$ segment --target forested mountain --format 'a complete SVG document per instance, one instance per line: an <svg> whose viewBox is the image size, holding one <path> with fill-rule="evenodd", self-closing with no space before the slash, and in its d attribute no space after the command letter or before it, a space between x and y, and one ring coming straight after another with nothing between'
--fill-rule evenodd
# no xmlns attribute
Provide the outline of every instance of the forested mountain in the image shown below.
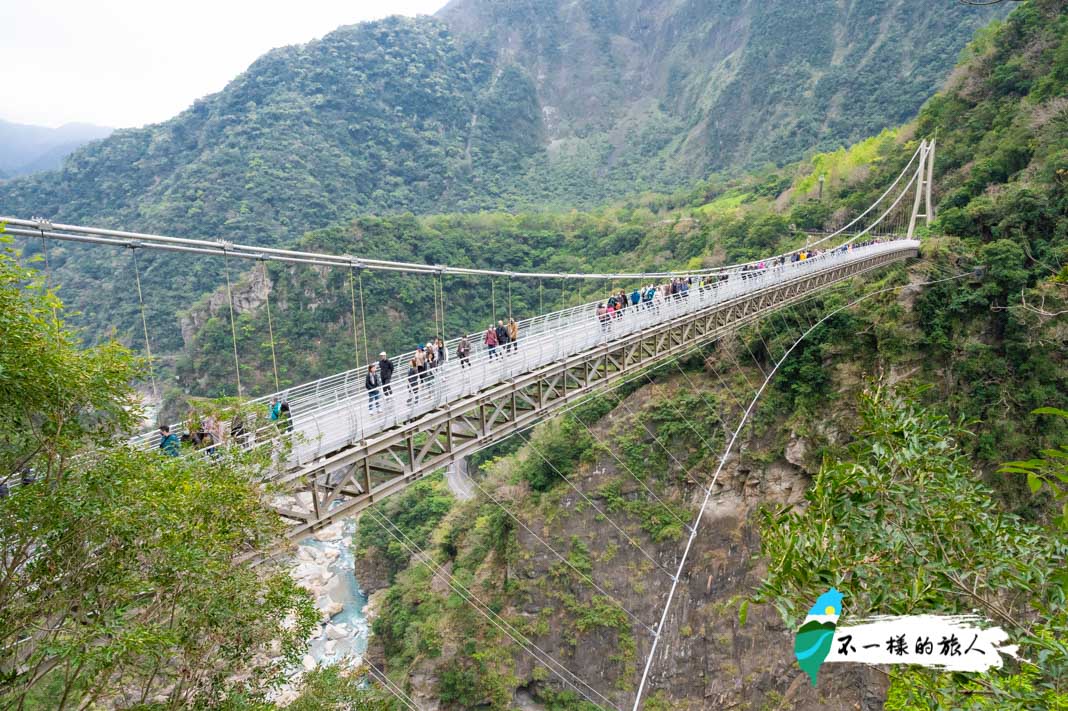
<svg viewBox="0 0 1068 711"><path fill-rule="evenodd" d="M432 213L497 208L594 205L609 197L688 184L710 170L795 159L804 151L863 136L911 116L942 78L973 30L999 11L912 0L885 2L816 3L817 12L785 0L770 3L682 2L485 3L464 0L445 7L440 18L393 19L341 28L320 40L271 51L218 93L204 98L169 122L120 132L73 154L62 170L0 184L0 214L39 215L61 221L257 243L290 244L304 233L358 214L398 212ZM128 295L100 276L125 272L128 257L65 246L54 252L53 271L92 334L134 330ZM171 351L179 346L176 314L217 283L218 271L189 259L162 260L146 274L152 320L160 324L160 349Z"/></svg>
<svg viewBox="0 0 1068 711"><path fill-rule="evenodd" d="M712 708L1057 710L1068 707L1068 488L1068 413L1062 410L1068 383L1068 0L1029 0L975 38L947 82L914 119L846 148L733 176L714 175L669 193L642 193L596 209L421 215L356 215L300 236L258 219L263 202L227 213L236 235L259 224L258 240L291 239L301 246L434 263L591 271L616 264L641 269L717 264L804 244L796 227L823 229L873 203L924 137L937 137L936 221L920 228L923 258L871 272L599 395L473 457L479 494L460 501L439 474L366 508L355 533L357 577L371 597L373 683L340 665L312 671L292 709L398 708L379 673L422 708L578 711L594 708L558 679L545 660L551 656L611 705L629 709L667 590L677 590L642 708L652 711ZM132 382L141 365L115 343L84 349L57 317L57 300L0 245L0 425L0 463L8 480L32 473L0 499L0 533L12 554L0 607L8 672L0 704L49 709L96 703L121 707L275 709L274 691L299 667L317 618L310 594L268 556L280 528L256 482L278 457L271 449L210 459L166 457L113 445L114 432L134 427ZM832 584L845 595L851 623L872 615L979 614L1005 630L1020 656L982 674L909 666L827 665L814 688L794 659L795 630L814 599ZM302 265L264 264L237 278L237 347L250 390L271 387L271 349L265 299L270 292L282 380L292 382L353 365L351 333L356 326L346 272ZM151 257L141 262L155 310L149 329L185 346L169 396L232 394L231 328L221 288L195 301L196 289L222 282L221 264ZM433 333L433 285L426 277L363 273L373 349L410 347ZM599 293L604 285L560 286L444 276L450 332L512 308L521 316ZM128 256L73 265L81 250L52 246L47 263L70 295L92 294L94 324L134 317ZM490 93L507 49L475 51L430 20L360 26L357 35L394 27L395 37L444 37L470 67L485 67ZM181 226L222 206L204 188L192 203L179 191L160 213L139 204L130 215L164 224L196 204ZM534 176L541 143L566 134L532 112L538 138L514 136L506 143L531 161L517 181ZM223 191L241 151L231 143L229 153L188 171ZM521 103L539 109L551 71L535 70ZM686 567L673 576L691 521L699 524ZM741 416L771 368L777 368L751 418ZM212 135L235 140L247 129L236 117ZM459 4L444 13L451 23L479 6ZM180 334L168 307L178 303L185 311ZM776 360L810 324L814 326L781 363ZM102 167L93 179L122 193Z"/></svg>
<svg viewBox="0 0 1068 711"><path fill-rule="evenodd" d="M14 123L0 119L0 179L60 168L64 157L91 141L107 137L113 129L86 124L72 123L55 128Z"/></svg>
<svg viewBox="0 0 1068 711"><path fill-rule="evenodd" d="M522 185L522 192L562 201L574 194L591 200L634 192L635 185L663 188L716 171L791 162L812 151L833 148L909 120L943 80L963 44L1000 9L980 10L942 2L859 0L808 3L792 0L740 3L729 0L598 0L501 3L494 0L453 0L439 14L458 34L482 38L496 49L502 64L513 62L527 69L535 82L549 140L548 152L539 155Z"/></svg>
<svg viewBox="0 0 1068 711"><path fill-rule="evenodd" d="M1042 450L1048 472L1064 472L1066 420L1031 411L1043 405L1063 406L1068 380L1068 8L1064 0L1034 0L1017 9L1004 25L979 37L947 87L904 130L839 155L818 156L813 168L843 167L830 195L831 206L862 204L899 166L884 148L911 135L938 135L939 220L923 233L923 260L856 281L848 291L715 345L679 368L666 367L649 383L637 381L543 425L501 458L487 457L478 481L488 495L451 503L443 483L429 482L381 506L453 577L612 703L630 707L649 642L613 599L643 620L656 619L670 583L612 528L613 519L658 560L672 560L687 540L674 515L701 523L667 626L644 708L1026 709L1063 707L1068 697L1068 657L1059 632L1068 622L1064 572L1067 550L1064 488L997 468L1004 461ZM577 694L455 598L420 564L389 542L384 524L365 519L358 536L365 581L383 590L370 653L419 702L443 701L443 708L591 708ZM792 637L814 597L833 583L847 596L850 615L975 612L1000 620L1026 660L986 674L946 674L942 670L890 667L885 672L833 664L813 689L792 658ZM717 479L725 439L796 323L807 324L863 293L873 297L819 326L784 363ZM702 212L729 235L754 230L791 200L761 198L758 181L734 194L731 214L716 207ZM701 519L692 518L707 485L713 493ZM568 571L537 536L542 536L574 567ZM803 193L812 176L801 175L788 192ZM792 202L791 217L803 217L811 203ZM657 492L655 503L635 480Z"/></svg>

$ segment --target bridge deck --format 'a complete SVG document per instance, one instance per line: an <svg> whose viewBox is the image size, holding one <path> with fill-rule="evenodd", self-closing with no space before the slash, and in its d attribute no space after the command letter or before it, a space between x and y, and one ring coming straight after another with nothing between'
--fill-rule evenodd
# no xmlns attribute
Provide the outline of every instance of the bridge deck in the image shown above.
<svg viewBox="0 0 1068 711"><path fill-rule="evenodd" d="M688 314L693 314L844 263L880 254L918 248L918 242L894 241L858 248L850 252L828 253L806 260L753 272L733 274L728 280L701 288L692 288L687 295L656 302L651 306L628 307L604 325L597 320L594 302L521 323L519 342L509 349L499 347L494 358L481 343L481 333L471 336L473 353L466 368L455 357L455 341L451 342L448 361L431 372L414 395L405 375L404 361L398 365L392 385L392 396L382 398L380 408L370 411L363 373L351 371L317 383L315 396L291 402L294 430L300 434L289 463L296 468L357 441L365 439L412 420L429 411L541 367Z"/></svg>
<svg viewBox="0 0 1068 711"><path fill-rule="evenodd" d="M521 332L517 349L493 357L474 339L470 366L464 368L453 356L425 382L416 398L402 377L394 378L392 397L382 399L382 407L371 413L362 377L353 373L327 380L333 384L303 402L314 406L293 409L294 440L291 455L278 474L279 482L299 482L305 492L278 510L295 523L290 534L296 538L353 512L466 455L526 427L568 403L603 389L618 378L693 347L847 278L917 254L919 242L900 240L844 251L741 275L646 307L629 307L605 327L588 305L550 315Z"/></svg>

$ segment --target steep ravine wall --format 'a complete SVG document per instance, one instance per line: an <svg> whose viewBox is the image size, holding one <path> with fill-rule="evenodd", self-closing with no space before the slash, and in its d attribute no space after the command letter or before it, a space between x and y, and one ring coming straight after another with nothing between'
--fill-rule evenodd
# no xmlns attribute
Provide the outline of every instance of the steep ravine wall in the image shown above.
<svg viewBox="0 0 1068 711"><path fill-rule="evenodd" d="M590 577L645 623L655 625L672 581L589 503L610 512L610 516L664 568L674 570L685 540L655 542L642 530L640 516L619 511L620 501L647 501L650 496L619 461L646 451L651 483L664 499L695 512L717 460L705 452L692 470L686 452L699 449L692 433L675 440L681 462L670 461L639 421L668 441L672 425L657 428L650 411L685 396L691 385L677 373L631 393L592 428L601 443L611 443L615 456L603 450L591 461L581 465L569 479L590 501L562 482L537 502L529 487L515 481L515 471L531 453L529 448L486 469L481 484L495 498L516 509L530 530L515 526L516 553L510 557L505 576L491 556L475 572L477 594L488 600L504 589L502 616L523 628L534 642L615 703L629 708L651 636L637 625L593 619L598 596L534 536L546 540L571 560L588 560ZM843 666L826 669L817 692L793 662L793 634L771 606L751 606L745 625L739 625L739 601L754 591L763 574L756 528L760 506L801 502L823 434L807 439L771 428L749 432L717 481L667 623L650 684L655 699L677 709L733 708L880 709L885 698L885 677L877 671ZM404 677L416 702L424 709L463 708L440 700L442 675L463 645L463 635L451 622L439 626L443 639L440 652L416 659L406 670L391 668L394 678ZM547 685L560 687L529 655L512 647L516 686L511 708L546 709ZM355 563L370 591L389 578L373 552ZM442 529L485 514L485 502L456 505ZM717 375L689 375L708 395L717 392ZM381 641L372 638L369 653L378 662L388 664ZM469 534L454 559L461 560L480 544ZM439 596L448 592L445 583L436 578L430 586ZM618 482L610 497L604 494L608 482ZM725 418L733 423L738 413L735 407Z"/></svg>

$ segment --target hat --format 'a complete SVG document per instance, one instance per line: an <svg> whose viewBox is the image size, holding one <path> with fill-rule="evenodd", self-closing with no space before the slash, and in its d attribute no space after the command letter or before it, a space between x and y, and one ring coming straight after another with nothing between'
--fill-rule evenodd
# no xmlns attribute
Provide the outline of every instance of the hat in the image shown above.
<svg viewBox="0 0 1068 711"><path fill-rule="evenodd" d="M381 358L385 358L387 355L385 351L379 353L379 357Z"/></svg>

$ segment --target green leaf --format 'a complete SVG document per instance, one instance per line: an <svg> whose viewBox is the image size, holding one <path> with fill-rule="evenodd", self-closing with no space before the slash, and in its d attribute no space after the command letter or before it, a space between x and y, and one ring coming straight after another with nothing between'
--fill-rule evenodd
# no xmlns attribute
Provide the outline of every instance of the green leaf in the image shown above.
<svg viewBox="0 0 1068 711"><path fill-rule="evenodd" d="M1062 409L1051 407L1042 407L1032 411L1032 414L1038 414L1053 415L1065 418L1068 418L1068 411Z"/></svg>
<svg viewBox="0 0 1068 711"><path fill-rule="evenodd" d="M1043 480L1037 475L1033 473L1027 473L1027 482L1032 494L1037 494L1043 485Z"/></svg>
<svg viewBox="0 0 1068 711"><path fill-rule="evenodd" d="M739 608L739 614L738 618L740 626L745 626L747 619L749 606L750 602L748 598L747 600L743 600Z"/></svg>

